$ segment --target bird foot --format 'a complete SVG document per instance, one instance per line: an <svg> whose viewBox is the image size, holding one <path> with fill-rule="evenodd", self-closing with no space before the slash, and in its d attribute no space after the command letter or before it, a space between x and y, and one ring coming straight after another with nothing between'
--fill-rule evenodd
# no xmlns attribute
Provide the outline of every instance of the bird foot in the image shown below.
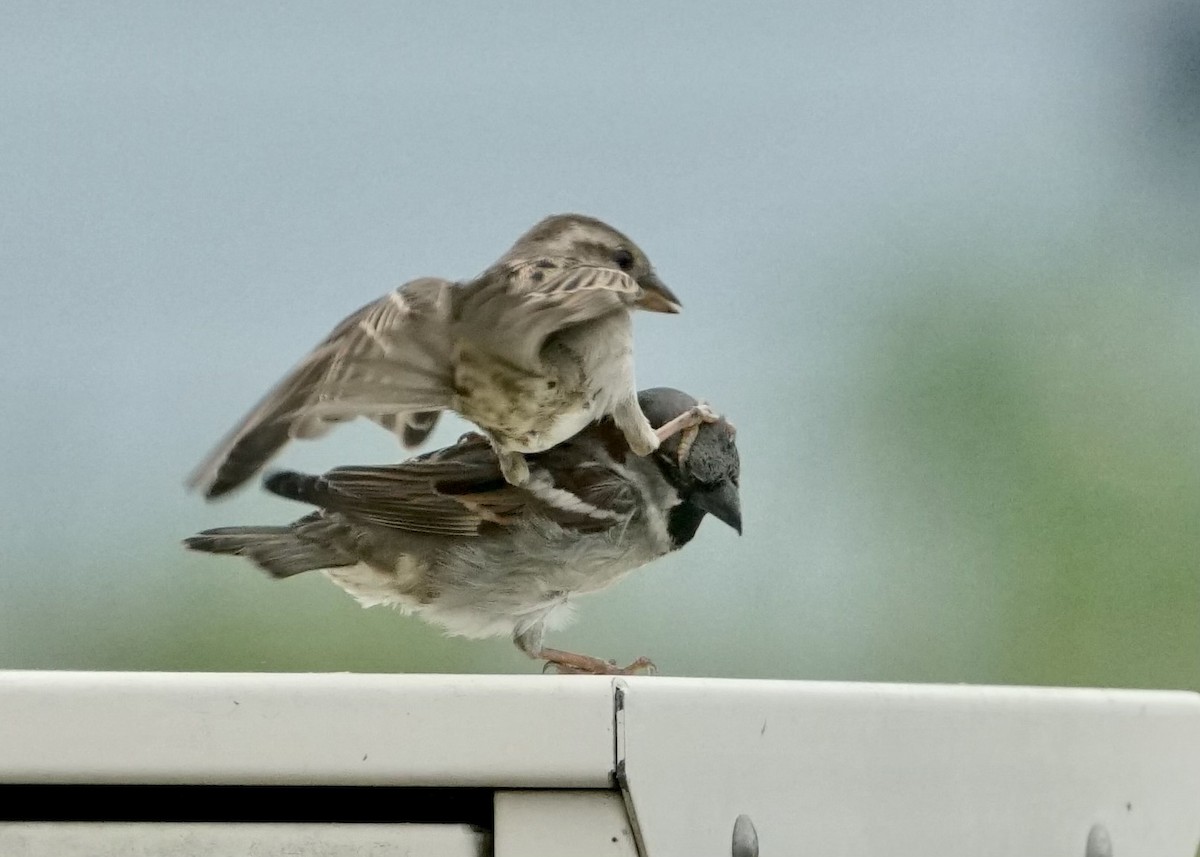
<svg viewBox="0 0 1200 857"><path fill-rule="evenodd" d="M680 464L685 462L698 434L700 425L717 422L722 418L706 403L700 402L683 413L664 424L656 432L660 442L664 442L675 434L680 434L680 439L677 457Z"/></svg>
<svg viewBox="0 0 1200 857"><path fill-rule="evenodd" d="M525 486L530 480L530 470L527 462L521 453L496 450L501 471L505 481L514 486Z"/></svg>
<svg viewBox="0 0 1200 857"><path fill-rule="evenodd" d="M552 672L562 675L653 675L657 673L657 667L647 657L640 657L625 667L618 667L614 661L555 649L543 648L537 656L546 662L542 672Z"/></svg>
<svg viewBox="0 0 1200 857"><path fill-rule="evenodd" d="M671 437L687 429L697 427L705 423L714 423L720 420L720 416L705 403L700 402L658 428L655 432L660 442L664 442Z"/></svg>

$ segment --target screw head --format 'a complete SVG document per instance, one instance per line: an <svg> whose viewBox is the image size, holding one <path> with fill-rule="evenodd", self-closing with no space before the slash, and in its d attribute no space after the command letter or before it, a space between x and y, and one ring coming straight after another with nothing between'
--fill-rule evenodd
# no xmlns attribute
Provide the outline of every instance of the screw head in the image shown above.
<svg viewBox="0 0 1200 857"><path fill-rule="evenodd" d="M1089 831L1085 851L1085 857L1113 857L1111 839L1107 830L1103 824L1095 823Z"/></svg>
<svg viewBox="0 0 1200 857"><path fill-rule="evenodd" d="M733 829L731 857L758 857L759 853L758 839L756 829L748 815L742 814L736 818Z"/></svg>

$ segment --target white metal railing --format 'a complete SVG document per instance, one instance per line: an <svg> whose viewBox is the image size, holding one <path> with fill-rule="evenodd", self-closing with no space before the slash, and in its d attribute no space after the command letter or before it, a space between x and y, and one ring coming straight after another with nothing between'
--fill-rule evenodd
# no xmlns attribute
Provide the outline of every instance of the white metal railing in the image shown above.
<svg viewBox="0 0 1200 857"><path fill-rule="evenodd" d="M875 855L1020 855L1024 857L1193 857L1200 842L1200 695L1181 692L604 677L0 672L0 781L11 799L0 810L0 855L261 854L632 855ZM336 806L314 821L281 823L266 809L231 826L218 818L181 820L151 810L105 823L88 790L136 785L387 788L394 815L351 826L339 825ZM482 794L492 812L434 823L414 810L451 795ZM46 789L74 785L74 800L87 799L90 813L52 802Z"/></svg>

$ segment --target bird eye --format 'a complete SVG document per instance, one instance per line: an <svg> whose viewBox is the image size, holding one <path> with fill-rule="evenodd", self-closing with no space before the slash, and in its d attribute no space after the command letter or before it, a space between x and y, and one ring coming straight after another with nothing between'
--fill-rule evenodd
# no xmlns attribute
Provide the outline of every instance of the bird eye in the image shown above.
<svg viewBox="0 0 1200 857"><path fill-rule="evenodd" d="M624 248L620 248L614 254L613 259L617 266L623 271L629 271L634 265L634 258L632 253L628 250Z"/></svg>

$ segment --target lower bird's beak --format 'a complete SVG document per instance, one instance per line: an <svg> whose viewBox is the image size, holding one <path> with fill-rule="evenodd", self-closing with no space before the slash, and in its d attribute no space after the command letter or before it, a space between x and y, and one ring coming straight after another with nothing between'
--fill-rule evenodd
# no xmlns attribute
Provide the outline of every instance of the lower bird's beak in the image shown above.
<svg viewBox="0 0 1200 857"><path fill-rule="evenodd" d="M738 488L732 482L726 481L713 488L695 491L689 499L696 506L711 514L737 531L740 536L742 532L742 520Z"/></svg>
<svg viewBox="0 0 1200 857"><path fill-rule="evenodd" d="M670 289L652 272L638 279L638 283L642 289L643 293L636 303L639 308L654 312L675 314L680 312L682 308L680 302Z"/></svg>

